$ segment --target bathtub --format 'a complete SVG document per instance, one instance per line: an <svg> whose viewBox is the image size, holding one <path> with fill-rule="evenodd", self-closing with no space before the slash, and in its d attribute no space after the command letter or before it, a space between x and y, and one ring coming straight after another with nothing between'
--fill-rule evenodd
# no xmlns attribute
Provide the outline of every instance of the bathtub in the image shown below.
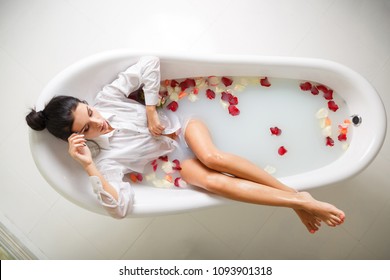
<svg viewBox="0 0 390 280"><path fill-rule="evenodd" d="M338 92L345 101L351 112L360 116L363 122L353 131L353 138L347 151L335 161L322 167L299 174L278 178L284 183L299 190L306 190L338 182L357 174L370 164L380 150L386 134L386 116L384 107L376 91L361 75L342 65L327 60L303 58L281 57L204 55L196 56L153 53L161 58L161 78L165 79L206 76L263 76L315 81L326 85ZM87 176L78 165L67 153L67 143L52 136L46 131L40 132L29 130L29 138L32 155L41 174L54 189L72 202L86 209L101 214L107 214L98 202L92 190ZM41 110L54 95L72 95L91 102L102 86L113 81L118 73L136 62L143 53L126 50L115 50L94 55L78 62L65 69L50 81L41 94L36 104L37 110ZM134 212L128 216L133 217L176 213L225 204L230 201L195 188L179 189L162 189L143 184L134 187L135 191Z"/></svg>

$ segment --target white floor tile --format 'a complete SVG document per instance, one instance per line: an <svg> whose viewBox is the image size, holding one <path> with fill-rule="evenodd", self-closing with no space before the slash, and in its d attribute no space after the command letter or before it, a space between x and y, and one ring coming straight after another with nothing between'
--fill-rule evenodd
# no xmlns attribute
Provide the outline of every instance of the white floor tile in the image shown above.
<svg viewBox="0 0 390 280"><path fill-rule="evenodd" d="M369 249L366 249L371 252L380 259L386 259L386 260L390 259L390 225L389 221L390 209L390 198L387 204L377 216L373 218L373 222L370 228L362 238L360 242Z"/></svg>
<svg viewBox="0 0 390 280"><path fill-rule="evenodd" d="M224 244L198 223L188 214L159 217L156 218L124 256L123 259L234 259L238 256Z"/></svg>
<svg viewBox="0 0 390 280"><path fill-rule="evenodd" d="M0 117L1 123L4 133L1 133L0 138L0 146L4 140L12 134L4 132L20 133L14 129L20 124L26 114L33 105L39 95L40 89L40 84L32 77L30 73L25 70L19 63L8 55L5 51L0 48L0 81L2 86L1 97L2 101L0 105Z"/></svg>
<svg viewBox="0 0 390 280"><path fill-rule="evenodd" d="M241 253L267 221L275 210L274 208L240 203L231 203L233 204L225 207L219 207L202 211L198 211L191 214L194 218L216 237L237 253Z"/></svg>
<svg viewBox="0 0 390 280"><path fill-rule="evenodd" d="M120 220L94 213L84 209L62 198L55 206L54 209L57 213L61 213L61 215L79 234L90 242L102 255L106 259L111 259L118 260L124 255L129 248L140 236L148 225L152 222L153 218L128 218Z"/></svg>
<svg viewBox="0 0 390 280"><path fill-rule="evenodd" d="M28 236L40 250L50 259L62 260L105 259L103 255L97 250L89 240L83 237L66 221L61 216L57 211L50 211L42 216L39 222Z"/></svg>
<svg viewBox="0 0 390 280"><path fill-rule="evenodd" d="M388 77L390 77L390 56L389 58L386 63L383 67L378 68L378 71L372 80L372 84L376 89L382 100L387 114L387 134L383 145L380 154L390 162L390 120L389 122L390 116L390 96L388 84ZM390 51L389 54L390 55Z"/></svg>
<svg viewBox="0 0 390 280"><path fill-rule="evenodd" d="M345 232L342 226L337 228L330 228L323 224L321 228L316 234L310 234L305 227L299 220L292 211L285 209L278 209L270 218L266 225L260 231L253 240L247 247L240 256L241 259L337 259L345 259L350 253L357 243L349 234Z"/></svg>
<svg viewBox="0 0 390 280"><path fill-rule="evenodd" d="M0 203L0 211L11 221L27 235L35 225L46 212L50 209L51 205L33 190L34 184L27 184L19 178L21 174L16 172L8 167L6 163L2 162L1 161L0 166L2 177Z"/></svg>
<svg viewBox="0 0 390 280"><path fill-rule="evenodd" d="M45 83L61 70L74 61L83 45L91 41L98 32L93 25L67 3L62 0L53 1L47 0L38 0L25 3L31 5L31 9L29 9L13 24L12 29L8 29L3 35L5 39L0 40L0 46L4 49L30 72L32 76Z"/></svg>

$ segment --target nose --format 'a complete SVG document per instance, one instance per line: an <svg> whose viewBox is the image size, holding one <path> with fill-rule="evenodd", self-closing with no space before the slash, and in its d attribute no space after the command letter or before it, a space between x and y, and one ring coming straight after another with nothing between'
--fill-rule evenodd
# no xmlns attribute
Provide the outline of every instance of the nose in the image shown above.
<svg viewBox="0 0 390 280"><path fill-rule="evenodd" d="M93 126L93 127L98 128L99 128L103 125L103 121L101 119L97 118L91 118L90 121Z"/></svg>

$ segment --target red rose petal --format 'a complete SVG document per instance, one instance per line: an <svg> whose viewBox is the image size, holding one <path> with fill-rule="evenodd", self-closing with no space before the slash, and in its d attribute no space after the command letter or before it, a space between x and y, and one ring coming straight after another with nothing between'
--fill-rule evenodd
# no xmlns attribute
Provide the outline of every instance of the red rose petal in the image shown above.
<svg viewBox="0 0 390 280"><path fill-rule="evenodd" d="M278 154L282 156L287 153L287 151L285 147L283 146L281 146L278 150Z"/></svg>
<svg viewBox="0 0 390 280"><path fill-rule="evenodd" d="M238 98L230 93L224 92L222 92L221 99L229 103L229 105L237 105L238 103Z"/></svg>
<svg viewBox="0 0 390 280"><path fill-rule="evenodd" d="M206 93L207 98L211 100L215 98L215 92L213 90L209 89L208 90L207 88Z"/></svg>
<svg viewBox="0 0 390 280"><path fill-rule="evenodd" d="M230 115L231 114L232 116L236 116L240 114L240 110L234 105L229 105L228 110Z"/></svg>
<svg viewBox="0 0 390 280"><path fill-rule="evenodd" d="M186 79L179 84L179 87L180 85L182 91L186 90L186 89L191 87L195 87L196 83L194 79L188 78Z"/></svg>
<svg viewBox="0 0 390 280"><path fill-rule="evenodd" d="M330 89L325 92L324 93L324 98L327 100L332 100L333 98L333 90Z"/></svg>
<svg viewBox="0 0 390 280"><path fill-rule="evenodd" d="M168 109L174 112L177 110L179 105L178 104L176 101L173 101L167 105L167 109Z"/></svg>
<svg viewBox="0 0 390 280"><path fill-rule="evenodd" d="M331 137L327 136L329 137L326 137L326 146L332 146L330 147L334 146L334 141Z"/></svg>
<svg viewBox="0 0 390 280"><path fill-rule="evenodd" d="M142 174L139 173L138 172L136 176L138 181L142 182L143 181L143 177Z"/></svg>
<svg viewBox="0 0 390 280"><path fill-rule="evenodd" d="M180 84L175 80L171 80L170 86L173 88L177 86L178 85Z"/></svg>
<svg viewBox="0 0 390 280"><path fill-rule="evenodd" d="M180 161L176 159L172 161L174 162L173 163L176 165L173 167L173 171L174 170L180 171L182 169L180 165Z"/></svg>
<svg viewBox="0 0 390 280"><path fill-rule="evenodd" d="M306 83L301 83L300 86L301 90L306 91L308 91L312 89L312 84L309 82L304 82Z"/></svg>
<svg viewBox="0 0 390 280"><path fill-rule="evenodd" d="M346 134L342 134L342 133L338 136L338 140L341 141L346 141L347 139L347 135Z"/></svg>
<svg viewBox="0 0 390 280"><path fill-rule="evenodd" d="M177 177L174 181L174 186L179 187L180 187L179 182L181 178L182 177Z"/></svg>
<svg viewBox="0 0 390 280"><path fill-rule="evenodd" d="M275 135L277 136L281 135L281 131L282 133L281 129L280 129L277 127L272 127L270 128L271 134L271 135Z"/></svg>
<svg viewBox="0 0 390 280"><path fill-rule="evenodd" d="M326 86L322 85L318 85L316 86L318 90L323 92L324 93L328 91L328 88Z"/></svg>
<svg viewBox="0 0 390 280"><path fill-rule="evenodd" d="M165 162L168 162L168 156L160 156L159 159Z"/></svg>
<svg viewBox="0 0 390 280"><path fill-rule="evenodd" d="M229 97L227 92L222 92L221 95L221 99L227 102L229 102Z"/></svg>
<svg viewBox="0 0 390 280"><path fill-rule="evenodd" d="M329 101L328 104L328 108L333 111L336 112L339 108L337 104L333 101Z"/></svg>
<svg viewBox="0 0 390 280"><path fill-rule="evenodd" d="M151 163L151 164L155 173L156 169L157 170L158 165L157 160L153 160Z"/></svg>
<svg viewBox="0 0 390 280"><path fill-rule="evenodd" d="M221 80L223 84L227 87L231 85L233 82L233 80L229 78L226 77L222 77Z"/></svg>
<svg viewBox="0 0 390 280"><path fill-rule="evenodd" d="M319 91L316 86L313 86L311 90L311 93L314 95L318 95L319 93Z"/></svg>
<svg viewBox="0 0 390 280"><path fill-rule="evenodd" d="M268 87L272 86L271 85L267 77L260 79L260 82L261 86Z"/></svg>

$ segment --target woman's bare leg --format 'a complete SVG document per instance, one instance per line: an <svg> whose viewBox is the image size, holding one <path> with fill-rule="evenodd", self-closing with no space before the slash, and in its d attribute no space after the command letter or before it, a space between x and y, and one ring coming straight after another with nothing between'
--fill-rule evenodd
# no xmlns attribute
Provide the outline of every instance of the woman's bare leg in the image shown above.
<svg viewBox="0 0 390 280"><path fill-rule="evenodd" d="M208 129L204 123L195 119L189 121L185 134L185 138L187 143L196 156L203 164L212 169L217 171L226 173L245 179L289 192L295 192L297 191L283 184L275 178L259 167L251 162L239 156L221 151L216 148L212 140Z"/></svg>
<svg viewBox="0 0 390 280"><path fill-rule="evenodd" d="M208 171L213 170L230 174L243 179L248 180L261 185L292 194L297 194L297 191L283 184L275 178L251 162L241 157L219 151L213 143L207 128L200 120L191 120L187 126L185 136L187 143L197 157ZM300 207L292 207L295 211L301 220L312 234L320 227L320 219L324 221L327 219L323 217L321 218L316 216ZM344 214L339 209L341 220L344 220ZM303 193L307 196L311 197L308 193ZM230 197L233 199L240 200L236 198Z"/></svg>
<svg viewBox="0 0 390 280"><path fill-rule="evenodd" d="M333 205L323 202L318 201L311 197L310 194L303 192L288 192L270 187L247 180L230 176L217 172L206 167L198 159L191 159L183 162L181 174L183 179L190 184L203 188L211 192L227 198L243 202L263 205L285 207L304 211L316 218L309 218L305 224L309 231L318 230L318 219L330 226L336 226L343 222L344 213Z"/></svg>

